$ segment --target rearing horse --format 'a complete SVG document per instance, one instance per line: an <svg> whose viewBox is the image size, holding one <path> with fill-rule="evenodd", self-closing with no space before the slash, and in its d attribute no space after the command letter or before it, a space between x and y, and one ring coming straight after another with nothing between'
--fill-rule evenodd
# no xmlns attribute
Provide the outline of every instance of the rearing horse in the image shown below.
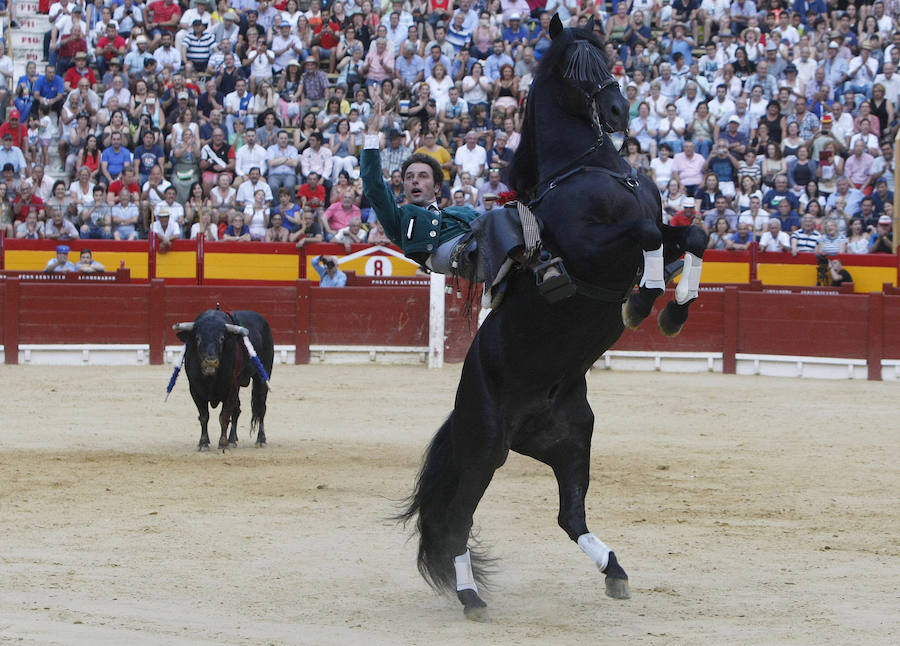
<svg viewBox="0 0 900 646"><path fill-rule="evenodd" d="M585 373L623 332L623 305L644 263L662 282L663 242L666 256L673 259L685 251L685 230L661 230L661 199L653 181L634 174L613 146L606 132L625 130L629 107L607 67L591 23L585 29L564 29L556 15L551 22L552 43L545 54L529 94L521 141L513 165L512 180L521 200L528 200L542 227L543 246L562 259L576 287L575 295L550 305L540 294L530 271L512 273L503 304L487 317L467 353L453 411L432 440L402 520L415 519L419 536L418 567L424 578L437 590L456 591L467 618L486 618L486 607L477 590L484 577L484 554L467 548L475 510L495 472L512 450L551 466L560 488L558 523L605 575L606 594L615 598L629 598L628 578L613 552L587 528L584 503L589 483L590 448L594 417L586 396ZM648 312L662 285L647 284L627 302L624 313L638 323ZM659 253L659 261L644 261L645 253ZM705 246L705 233L697 240Z"/></svg>

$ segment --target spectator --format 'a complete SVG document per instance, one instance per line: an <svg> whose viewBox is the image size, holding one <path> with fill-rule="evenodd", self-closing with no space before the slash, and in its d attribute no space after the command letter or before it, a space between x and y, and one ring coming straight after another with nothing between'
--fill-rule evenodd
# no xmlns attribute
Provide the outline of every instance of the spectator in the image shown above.
<svg viewBox="0 0 900 646"><path fill-rule="evenodd" d="M163 206L156 213L156 218L152 224L150 232L151 236L155 236L160 252L165 253L170 249L173 241L181 238L181 227L174 222L170 216L169 210L169 206Z"/></svg>
<svg viewBox="0 0 900 646"><path fill-rule="evenodd" d="M817 254L831 255L847 253L847 238L840 232L837 224L833 218L826 218L822 224L822 234L816 249Z"/></svg>
<svg viewBox="0 0 900 646"><path fill-rule="evenodd" d="M70 248L66 245L59 245L56 249L56 255L47 262L44 271L48 273L73 272L77 270L75 264L68 259Z"/></svg>
<svg viewBox="0 0 900 646"><path fill-rule="evenodd" d="M45 227L38 219L36 210L30 209L26 216L24 221L16 222L14 236L17 239L32 239L36 240L45 238ZM12 223L6 223L5 231L12 231Z"/></svg>
<svg viewBox="0 0 900 646"><path fill-rule="evenodd" d="M99 262L93 259L92 250L85 248L80 251L80 257L78 262L75 266L76 271L83 273L102 273L106 271L105 267Z"/></svg>
<svg viewBox="0 0 900 646"><path fill-rule="evenodd" d="M792 242L791 238L786 232L782 231L781 222L778 218L773 217L768 220L767 226L768 230L761 236L759 243L759 252L790 252L792 248Z"/></svg>
<svg viewBox="0 0 900 646"><path fill-rule="evenodd" d="M730 250L743 251L748 250L751 244L754 242L755 236L748 223L739 221L737 230L726 241L726 248Z"/></svg>
<svg viewBox="0 0 900 646"><path fill-rule="evenodd" d="M856 254L867 254L869 251L870 237L864 229L863 222L860 218L856 217L851 220L848 228L847 253Z"/></svg>
<svg viewBox="0 0 900 646"><path fill-rule="evenodd" d="M242 210L247 206L253 206L257 190L262 190L265 203L270 203L273 199L273 195L271 189L262 176L260 168L255 166L250 169L247 181L240 184L235 197L236 206Z"/></svg>
<svg viewBox="0 0 900 646"><path fill-rule="evenodd" d="M269 186L273 193L277 192L283 187L293 192L296 186L296 171L299 161L299 154L296 148L289 144L288 132L282 130L278 133L276 143L270 146L266 152L266 161L268 168L268 173L267 177Z"/></svg>
<svg viewBox="0 0 900 646"><path fill-rule="evenodd" d="M793 232L791 236L791 253L795 256L799 253L815 253L819 245L822 241L822 234L815 229L815 219L810 215L804 215L801 221L801 228Z"/></svg>
<svg viewBox="0 0 900 646"><path fill-rule="evenodd" d="M119 191L117 203L112 206L111 212L111 216L113 235L113 239L118 240L136 240L138 236L137 225L140 215L139 209L137 204L140 194L135 194L126 187L124 187Z"/></svg>
<svg viewBox="0 0 900 646"><path fill-rule="evenodd" d="M362 215L360 209L353 202L355 195L354 191L345 191L339 202L331 204L325 211L323 217L325 228L326 240L329 241L335 236L337 232L349 226L351 221L355 218L361 220Z"/></svg>
<svg viewBox="0 0 900 646"><path fill-rule="evenodd" d="M326 191L324 186L320 182L321 178L319 174L314 171L307 176L307 181L299 187L297 192L301 207L308 207L312 209L317 209L324 208L326 204Z"/></svg>
<svg viewBox="0 0 900 646"><path fill-rule="evenodd" d="M871 253L893 253L893 245L892 240L893 236L892 227L892 218L888 215L883 215L879 217L875 230L871 233L868 252Z"/></svg>
<svg viewBox="0 0 900 646"><path fill-rule="evenodd" d="M318 256L312 260L312 266L320 277L319 287L346 287L347 275L338 268L337 258L331 256Z"/></svg>

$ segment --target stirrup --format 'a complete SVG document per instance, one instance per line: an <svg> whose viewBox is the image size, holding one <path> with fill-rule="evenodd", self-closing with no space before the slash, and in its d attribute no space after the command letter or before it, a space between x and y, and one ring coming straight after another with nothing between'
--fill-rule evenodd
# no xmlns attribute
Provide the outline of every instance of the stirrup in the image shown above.
<svg viewBox="0 0 900 646"><path fill-rule="evenodd" d="M577 289L567 272L561 257L552 257L545 249L541 254L540 262L532 268L535 273L536 283L539 293L551 304L555 303L570 297L576 293ZM552 267L559 273L551 277L545 278L546 271Z"/></svg>

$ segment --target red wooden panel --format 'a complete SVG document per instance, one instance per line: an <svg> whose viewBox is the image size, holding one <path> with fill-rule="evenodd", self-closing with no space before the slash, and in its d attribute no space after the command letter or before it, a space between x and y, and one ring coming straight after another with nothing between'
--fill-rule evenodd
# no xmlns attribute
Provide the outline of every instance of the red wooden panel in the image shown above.
<svg viewBox="0 0 900 646"><path fill-rule="evenodd" d="M2 343L4 338L5 322L5 316L6 286L5 281L0 280L0 343Z"/></svg>
<svg viewBox="0 0 900 646"><path fill-rule="evenodd" d="M884 332L882 353L884 359L900 359L900 334L896 334L900 327L900 295L889 295L885 294L883 301L884 305L883 320L883 328Z"/></svg>
<svg viewBox="0 0 900 646"><path fill-rule="evenodd" d="M259 287L247 286L178 286L166 285L165 309L166 344L175 344L180 343L171 327L176 322L193 320L206 309L215 309L218 302L222 310L253 310L264 316L270 324L275 344L291 344L295 343L296 317L296 309L295 305L296 289L294 285L288 286Z"/></svg>
<svg viewBox="0 0 900 646"><path fill-rule="evenodd" d="M738 312L739 319L738 352L743 353L860 358L866 358L866 337L868 306L868 296L849 294L769 294L741 291L739 295Z"/></svg>
<svg viewBox="0 0 900 646"><path fill-rule="evenodd" d="M423 288L383 287L376 289L351 287L339 288L311 288L310 343L334 345L383 345L428 346L428 323L429 291Z"/></svg>
<svg viewBox="0 0 900 646"><path fill-rule="evenodd" d="M637 330L626 330L612 349L621 350L688 352L717 352L723 349L723 313L724 291L708 291L701 288L698 299L690 306L688 319L679 335L673 338L665 337L659 332L656 321L658 313L666 304L674 299L674 290L670 289L658 299L651 314Z"/></svg>
<svg viewBox="0 0 900 646"><path fill-rule="evenodd" d="M132 343L147 342L148 285L113 285L74 283L50 284L37 284L22 282L21 287L21 297L19 310L20 322L20 344L37 343L48 344L57 343Z"/></svg>

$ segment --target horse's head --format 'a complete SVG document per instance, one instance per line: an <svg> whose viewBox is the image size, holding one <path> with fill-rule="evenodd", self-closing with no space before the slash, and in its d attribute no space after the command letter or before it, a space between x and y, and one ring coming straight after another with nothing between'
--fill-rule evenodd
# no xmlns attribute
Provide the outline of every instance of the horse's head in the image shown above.
<svg viewBox="0 0 900 646"><path fill-rule="evenodd" d="M627 132L629 106L607 64L601 42L593 32L593 17L584 28L564 28L558 15L554 15L550 24L551 46L545 55L547 59L539 74L546 79L552 75L558 78L559 98L561 107L571 114L582 115L591 120L593 126L611 132Z"/></svg>

